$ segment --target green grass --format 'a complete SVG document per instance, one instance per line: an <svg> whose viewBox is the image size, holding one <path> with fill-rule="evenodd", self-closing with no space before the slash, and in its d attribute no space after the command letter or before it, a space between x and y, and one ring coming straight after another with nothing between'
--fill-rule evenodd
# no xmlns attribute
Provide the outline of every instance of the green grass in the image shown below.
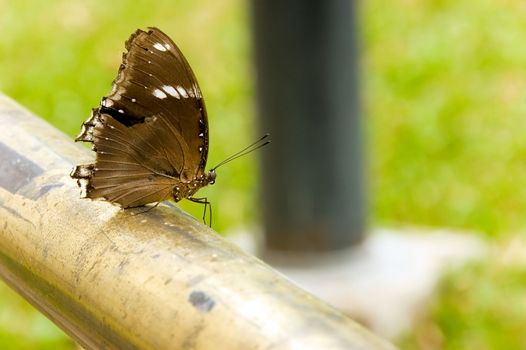
<svg viewBox="0 0 526 350"><path fill-rule="evenodd" d="M524 239L515 239L495 247L488 260L492 263L476 263L454 272L442 282L428 314L423 315L413 332L402 339L401 344L404 349L424 349L429 350L442 349L453 350L476 349L481 350L504 349L526 349L526 337L523 332L526 321L526 296L524 292L526 284L526 245Z"/></svg>
<svg viewBox="0 0 526 350"><path fill-rule="evenodd" d="M526 5L522 2L481 0L476 2L447 0L427 1L400 0L392 2L373 0L362 2L363 78L368 131L373 214L374 224L417 224L461 228L478 231L490 238L494 246L526 229L526 98ZM456 270L441 284L429 313L425 313L413 332L402 339L399 345L405 349L526 349L524 326L526 322L526 265L515 262L505 264L500 261L503 253L498 250L482 263Z"/></svg>
<svg viewBox="0 0 526 350"><path fill-rule="evenodd" d="M419 225L462 228L480 231L495 242L505 241L511 234L526 230L526 185L526 29L526 5L519 1L480 0L392 1L369 0L361 2L362 86L367 131L372 225ZM250 62L250 37L245 3L240 0L156 1L100 1L23 1L0 2L0 89L72 137L78 132L81 123L109 90L119 64L124 41L136 28L154 25L163 29L179 44L198 76L208 106L211 134L210 166L255 139L253 104L253 85ZM441 287L432 312L412 334L405 337L402 346L412 349L526 348L526 338L520 330L524 323L524 268L489 262L455 272ZM220 169L217 184L201 192L212 200L214 205L214 226L220 233L257 222L255 156L248 156ZM58 349L72 347L58 331L0 285L0 348L21 349ZM181 202L183 208L200 218L202 207Z"/></svg>
<svg viewBox="0 0 526 350"><path fill-rule="evenodd" d="M499 235L526 229L523 214L526 209L526 163L524 159L526 152L526 44L526 20L524 3L483 0L475 2L446 0L427 2L401 0L387 3L374 0L363 3L364 80L369 132L369 144L373 193L372 202L375 222L420 224L475 229L489 235Z"/></svg>

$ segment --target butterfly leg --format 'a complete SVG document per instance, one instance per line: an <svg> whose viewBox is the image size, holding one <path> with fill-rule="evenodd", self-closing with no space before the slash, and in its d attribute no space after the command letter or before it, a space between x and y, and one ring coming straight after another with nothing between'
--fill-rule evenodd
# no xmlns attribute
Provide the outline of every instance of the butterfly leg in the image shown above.
<svg viewBox="0 0 526 350"><path fill-rule="evenodd" d="M207 197L197 198L189 197L191 198L188 198L190 201L201 204L204 204L203 218L202 219L206 226L206 218L207 206L209 209L209 225L211 228L212 224L212 209L211 204L208 200Z"/></svg>

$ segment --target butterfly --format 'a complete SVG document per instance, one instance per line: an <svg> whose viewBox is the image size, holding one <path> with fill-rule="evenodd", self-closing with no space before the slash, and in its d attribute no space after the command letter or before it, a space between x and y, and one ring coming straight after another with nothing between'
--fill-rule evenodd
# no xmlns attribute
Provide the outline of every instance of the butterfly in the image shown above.
<svg viewBox="0 0 526 350"><path fill-rule="evenodd" d="M113 82L111 93L102 98L99 107L92 109L91 115L82 125L81 131L75 140L92 143L92 148L96 153L95 163L75 166L70 175L76 179L81 190L81 197L94 199L99 198L118 204L123 208L130 208L171 199L176 202L185 199L205 205L204 219L209 202L206 197L193 197L199 189L215 182L217 167L252 150L259 141L230 157L205 173L209 144L208 119L202 93L195 76L183 54L173 41L159 29L151 27L146 31L138 29L125 43L126 50L116 78Z"/></svg>

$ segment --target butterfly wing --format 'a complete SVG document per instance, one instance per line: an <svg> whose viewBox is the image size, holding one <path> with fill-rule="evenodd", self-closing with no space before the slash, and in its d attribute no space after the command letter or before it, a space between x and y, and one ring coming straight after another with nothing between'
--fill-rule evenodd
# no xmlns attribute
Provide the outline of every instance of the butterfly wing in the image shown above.
<svg viewBox="0 0 526 350"><path fill-rule="evenodd" d="M126 43L127 50L110 94L102 99L100 108L94 109L89 119L83 124L83 128L76 140L92 142L97 155L94 164L76 166L71 176L77 178L85 191L84 196L91 198L103 198L120 204L124 207L134 207L169 198L174 188L183 187L198 176L202 176L206 164L208 148L208 128L207 117L202 95L194 74L181 52L169 37L156 28L150 28L147 32L140 30L134 33Z"/></svg>

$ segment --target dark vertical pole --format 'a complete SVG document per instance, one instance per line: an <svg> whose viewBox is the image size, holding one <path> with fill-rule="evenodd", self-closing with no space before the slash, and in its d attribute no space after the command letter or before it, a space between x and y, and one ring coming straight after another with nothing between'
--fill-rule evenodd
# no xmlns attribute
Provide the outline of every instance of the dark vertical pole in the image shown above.
<svg viewBox="0 0 526 350"><path fill-rule="evenodd" d="M257 80L258 110L262 130L271 133L273 145L262 153L262 192L267 250L324 251L345 248L360 240L364 232L365 214L362 148L363 139L357 90L358 80L355 0L252 0Z"/></svg>

